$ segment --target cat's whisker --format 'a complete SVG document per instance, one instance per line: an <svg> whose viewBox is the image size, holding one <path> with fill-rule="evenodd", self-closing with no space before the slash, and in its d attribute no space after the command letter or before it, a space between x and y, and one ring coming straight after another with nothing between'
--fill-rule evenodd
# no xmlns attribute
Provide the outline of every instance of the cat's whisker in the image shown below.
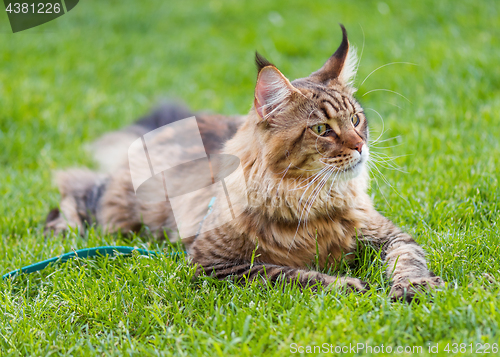
<svg viewBox="0 0 500 357"><path fill-rule="evenodd" d="M388 163L395 163L395 160L404 157L412 156L411 154L407 154L395 156L390 156L384 153L371 152L369 157L373 160L376 160L377 162Z"/></svg>
<svg viewBox="0 0 500 357"><path fill-rule="evenodd" d="M400 166L396 164L398 163L395 163L394 159L390 158L381 158L374 156L373 156L368 159L371 163L385 165L392 165L392 167L397 168Z"/></svg>
<svg viewBox="0 0 500 357"><path fill-rule="evenodd" d="M372 108L367 108L365 109L370 110L374 112L378 115L381 120L382 124L382 129L380 135L371 143L376 143L382 136L385 132L385 122L382 116L379 112Z"/></svg>
<svg viewBox="0 0 500 357"><path fill-rule="evenodd" d="M310 201L308 213L309 215L311 208L312 210L312 205L317 198L321 191L328 181L330 177L333 173L333 172L330 168L330 170L326 172L323 176L322 180L320 180L320 181L317 188L316 189L316 193L313 192L314 196L314 198Z"/></svg>
<svg viewBox="0 0 500 357"><path fill-rule="evenodd" d="M372 174L373 181L375 182L378 187L379 192L381 193L384 200L388 206L392 209L392 207L386 197L375 175L375 171L373 169L376 167L370 165L368 161L367 164L367 166L370 172L370 174Z"/></svg>
<svg viewBox="0 0 500 357"><path fill-rule="evenodd" d="M323 177L317 185L316 187L311 194L305 204L304 211L305 214L306 212L306 221L305 219L306 229L307 229L308 222L307 217L310 215L313 205L318 197L329 178L331 176L332 170L330 170L323 174Z"/></svg>
<svg viewBox="0 0 500 357"><path fill-rule="evenodd" d="M327 169L328 168L322 168L317 174L312 177L312 181L311 181L306 185L302 187L298 188L300 189L305 188L303 193L300 199L299 198L299 202L301 201L304 195L307 191L321 176Z"/></svg>
<svg viewBox="0 0 500 357"><path fill-rule="evenodd" d="M392 163L380 162L372 160L372 163L380 166L387 169L396 171L407 174L408 172L404 170L397 166L390 164Z"/></svg>
<svg viewBox="0 0 500 357"><path fill-rule="evenodd" d="M387 102L383 102L390 105L391 105L400 109L404 109L402 107L393 103Z"/></svg>
<svg viewBox="0 0 500 357"><path fill-rule="evenodd" d="M287 190L290 191L295 191L299 189L300 189L300 185L307 180L311 178L307 177L303 179L301 178L305 175L301 174L300 176L294 179L293 180L292 182L295 187L296 188L290 189Z"/></svg>
<svg viewBox="0 0 500 357"><path fill-rule="evenodd" d="M315 145L315 149L319 155L320 155L324 158L327 157L327 156L319 152L317 144L318 142L321 138L322 137L318 137L317 139L316 137Z"/></svg>
<svg viewBox="0 0 500 357"><path fill-rule="evenodd" d="M373 156L371 159L373 162L382 164L393 165L396 167L400 167L399 166L395 160L400 157L390 158L386 158ZM407 156L406 154L405 156Z"/></svg>
<svg viewBox="0 0 500 357"><path fill-rule="evenodd" d="M311 123L310 124L310 119L312 115L315 111L313 108L308 115L307 120L307 125L308 127Z"/></svg>
<svg viewBox="0 0 500 357"><path fill-rule="evenodd" d="M286 173L289 169L292 164L291 162L283 171L275 173L278 175L281 175L282 173Z"/></svg>
<svg viewBox="0 0 500 357"><path fill-rule="evenodd" d="M394 186L390 184L386 177L382 173L379 168L375 165L372 166L369 159L367 162L369 168L374 168L377 172L380 178L401 198L407 203L408 203L407 199L406 199L402 196L400 194L394 187ZM369 171L373 172L375 171L371 170ZM379 184L379 188L380 190L380 186ZM374 178L376 177L374 176L373 176Z"/></svg>
<svg viewBox="0 0 500 357"><path fill-rule="evenodd" d="M368 74L365 78L360 85L360 87L364 84L367 79L374 73L380 69L391 65L398 64L404 64L418 66L417 64L409 62L392 62L383 65L377 68Z"/></svg>
<svg viewBox="0 0 500 357"><path fill-rule="evenodd" d="M382 143L392 140L400 139L402 137L399 135L392 137L381 140L370 140L370 142L369 144L371 148L374 144L376 144Z"/></svg>
<svg viewBox="0 0 500 357"><path fill-rule="evenodd" d="M325 172L326 168L322 168L315 176L316 176L314 179L306 188L298 201L299 205L302 206L298 220L296 231L292 240L289 245L288 254L289 254L294 243L299 230L302 222L302 218L304 214L305 210L305 204L302 204L303 198L306 193L314 182ZM306 219L306 223L307 225L307 221Z"/></svg>
<svg viewBox="0 0 500 357"><path fill-rule="evenodd" d="M311 177L305 179L300 182L301 183L305 181L310 180L306 185L296 188L299 189L305 188L306 190L314 184L328 169L328 167L324 167L314 175Z"/></svg>
<svg viewBox="0 0 500 357"><path fill-rule="evenodd" d="M361 52L359 58L357 62L355 74L353 80L354 83L355 81L358 73L357 69L358 69L361 62L364 50L365 44L365 34L363 28L359 22L358 25L359 25L363 35L363 39Z"/></svg>
<svg viewBox="0 0 500 357"><path fill-rule="evenodd" d="M406 100L411 104L413 103L406 97L400 93L395 91L383 88L377 88L379 89L374 89L369 91L365 93L360 97L363 97L367 95L367 94L379 91L384 91L392 93L400 96Z"/></svg>
<svg viewBox="0 0 500 357"><path fill-rule="evenodd" d="M383 149L389 149L397 147L402 145L402 143L398 143L400 144L397 144L389 146L384 146L370 145L370 148Z"/></svg>
<svg viewBox="0 0 500 357"><path fill-rule="evenodd" d="M336 184L338 186L337 178L340 174L343 171L337 171L335 174L335 175L331 181L332 181L330 185L330 187L328 193L330 196L331 194L331 192L334 184Z"/></svg>
<svg viewBox="0 0 500 357"><path fill-rule="evenodd" d="M320 175L324 169L324 168L321 170L316 174L311 177L307 177L298 183L300 185L304 182L307 182L307 184L303 185L304 186L299 186L292 190L298 190L305 189L306 192L307 190L319 177L318 175Z"/></svg>
<svg viewBox="0 0 500 357"><path fill-rule="evenodd" d="M384 156L372 155L370 159L375 162L380 163L396 163L396 159L402 156L394 157ZM406 156L408 155L403 155Z"/></svg>
<svg viewBox="0 0 500 357"><path fill-rule="evenodd" d="M323 168L320 172L321 174L312 182L311 183L308 188L312 186L318 179L320 179L319 181L313 189L311 193L306 201L304 205L304 210L308 203L312 195L314 195L315 191L317 190L321 183L327 175L330 170L329 168ZM304 194L309 190L305 190L304 193L299 201L299 202L303 202L302 201Z"/></svg>
<svg viewBox="0 0 500 357"><path fill-rule="evenodd" d="M406 154L395 156L394 157L382 152L378 152L373 150L370 152L370 156L383 159L393 159L403 157L410 156L410 154Z"/></svg>
<svg viewBox="0 0 500 357"><path fill-rule="evenodd" d="M282 183L291 165L291 162L286 169L277 187L276 192L276 196L280 195L279 194L279 190Z"/></svg>
<svg viewBox="0 0 500 357"><path fill-rule="evenodd" d="M329 182L327 181L332 181L332 184L336 182L336 178L338 175L338 171L334 170L336 169L331 169L328 174L328 175L325 180L321 189L322 191L323 189L323 187ZM330 193L330 191L328 191L328 196ZM333 175L333 179L332 177ZM331 185L330 186L331 188Z"/></svg>

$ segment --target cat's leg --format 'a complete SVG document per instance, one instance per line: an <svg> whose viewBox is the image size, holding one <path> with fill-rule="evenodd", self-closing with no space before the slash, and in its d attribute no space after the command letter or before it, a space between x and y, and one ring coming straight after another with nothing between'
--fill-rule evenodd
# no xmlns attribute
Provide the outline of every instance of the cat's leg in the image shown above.
<svg viewBox="0 0 500 357"><path fill-rule="evenodd" d="M70 196L68 197L64 197L61 201L58 208L53 208L48 214L46 218L44 230L44 234L47 235L51 234L58 235L65 232L70 228L78 229L81 233L85 228L78 212L78 208L77 203L74 197Z"/></svg>
<svg viewBox="0 0 500 357"><path fill-rule="evenodd" d="M96 223L96 215L98 210L100 198L105 188L106 178L103 174L96 173L87 169L73 169L71 170L58 172L56 176L56 181L61 194L61 201L58 208L55 208L50 211L46 219L44 233L49 235L51 231L56 235L64 232L69 228L76 228L83 234L85 226Z"/></svg>
<svg viewBox="0 0 500 357"><path fill-rule="evenodd" d="M393 283L390 294L393 299L404 299L409 302L413 299L416 293L420 290L444 285L443 280L428 269L424 250L414 240L411 236L403 232L389 220L375 211L366 229L362 230L362 240L370 242L376 246L381 247L387 268L386 272L388 277L392 277Z"/></svg>
<svg viewBox="0 0 500 357"><path fill-rule="evenodd" d="M218 279L224 279L230 277L236 281L242 282L260 279L274 283L283 280L290 283L296 282L302 287L314 286L321 285L328 289L332 288L352 292L366 292L368 287L366 283L356 278L337 276L332 276L314 271L283 266L273 264L257 263L252 263L248 261L228 260L222 260L220 257L211 259L206 256L202 257L196 255L192 262L197 264L198 272L202 272ZM209 257L212 253L207 254Z"/></svg>

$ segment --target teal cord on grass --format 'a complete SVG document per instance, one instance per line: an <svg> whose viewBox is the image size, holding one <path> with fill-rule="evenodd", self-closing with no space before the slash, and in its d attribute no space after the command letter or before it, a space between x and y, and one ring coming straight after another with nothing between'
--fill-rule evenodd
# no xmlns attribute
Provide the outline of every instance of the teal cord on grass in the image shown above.
<svg viewBox="0 0 500 357"><path fill-rule="evenodd" d="M65 262L76 257L81 258L88 258L98 256L114 256L115 253L130 254L134 251L136 251L140 254L145 255L157 255L163 253L133 247L123 246L100 246L102 247L89 248L77 250L33 264L15 270L3 275L2 279L10 278L22 273L27 273L27 274L42 270L52 263L61 262L59 263ZM170 255L175 257L186 254L186 252L177 252Z"/></svg>
<svg viewBox="0 0 500 357"><path fill-rule="evenodd" d="M60 255L60 256L51 258L37 263L26 266L3 275L2 279L6 279L22 273L27 273L27 274L42 270L52 263L61 262L65 262L76 257L81 258L86 258L98 256L106 256L104 255L114 256L116 251L123 254L130 254L134 251L144 255L156 255L161 253L157 252L133 247L123 246L104 246L100 247L82 249ZM208 209L200 224L196 237L200 234L204 221L212 212L216 197L212 197L208 205ZM177 252L170 255L175 257L187 254L187 252Z"/></svg>

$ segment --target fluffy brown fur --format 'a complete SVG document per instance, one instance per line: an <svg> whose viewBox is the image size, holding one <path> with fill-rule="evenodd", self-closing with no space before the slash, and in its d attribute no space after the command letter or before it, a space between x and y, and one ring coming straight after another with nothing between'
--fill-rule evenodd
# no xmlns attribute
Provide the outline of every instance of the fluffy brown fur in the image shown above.
<svg viewBox="0 0 500 357"><path fill-rule="evenodd" d="M315 261L324 266L337 264L343 254L352 252L356 246L356 239L373 244L382 249L387 265L387 274L393 278L392 297L411 299L420 288L442 285L442 281L428 270L423 249L407 234L403 232L375 210L367 193L368 176L365 164L368 157L368 124L362 108L353 95L355 90L350 84L356 64L349 49L346 31L342 26L343 38L341 45L321 69L307 77L290 82L276 67L257 55L258 75L253 108L247 116L230 118L218 116L196 115L207 154L218 154L225 141L222 153L239 158L241 169L225 179L225 187L230 194L231 209L217 204L208 216L206 201L212 196L217 197L216 202L224 202L222 194L209 189L214 177L200 175L204 192L186 199L181 216L188 217L197 225L203 215L202 223L216 228L183 239L192 262L205 272L221 279L231 276L238 278L297 281L303 286L317 284L363 292L366 284L356 278L328 275L308 269ZM134 160L134 154L125 155L114 152L113 161L119 165L106 175L83 171L68 171L58 175L62 198L60 211L52 211L47 220L47 230L61 231L70 226L84 227L85 222L97 223L109 231L134 231L145 225L161 236L166 229L171 240L177 239L177 228L170 203L164 201L152 202L139 197L132 186L128 160ZM187 116L184 111L153 124L147 120L99 142L98 150L103 153L103 147L119 147L115 141L125 140L126 146L146 132ZM170 144L177 136L187 135L185 140L189 142L189 133L166 129L155 136L149 155L183 155L182 149ZM161 197L161 175L148 193ZM196 173L187 170L185 174L191 176Z"/></svg>

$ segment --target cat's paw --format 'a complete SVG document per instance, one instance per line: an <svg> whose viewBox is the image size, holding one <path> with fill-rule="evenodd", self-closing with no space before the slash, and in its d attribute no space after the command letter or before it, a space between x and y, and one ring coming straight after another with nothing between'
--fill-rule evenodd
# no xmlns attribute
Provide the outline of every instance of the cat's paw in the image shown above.
<svg viewBox="0 0 500 357"><path fill-rule="evenodd" d="M329 283L329 287L335 289L341 290L351 294L351 292L358 293L366 293L369 289L369 284L357 278L347 277L332 277L333 280Z"/></svg>
<svg viewBox="0 0 500 357"><path fill-rule="evenodd" d="M57 208L53 208L48 214L46 218L44 230L44 235L48 236L48 235L52 234L57 235L64 232L68 228L67 224L62 217L60 210Z"/></svg>
<svg viewBox="0 0 500 357"><path fill-rule="evenodd" d="M430 277L412 278L406 279L402 279L399 281L394 282L390 292L390 296L393 301L401 300L405 300L406 302L410 302L414 300L415 296L418 292L427 291L431 289L436 287L440 287L444 286L444 282L440 277L436 276Z"/></svg>

